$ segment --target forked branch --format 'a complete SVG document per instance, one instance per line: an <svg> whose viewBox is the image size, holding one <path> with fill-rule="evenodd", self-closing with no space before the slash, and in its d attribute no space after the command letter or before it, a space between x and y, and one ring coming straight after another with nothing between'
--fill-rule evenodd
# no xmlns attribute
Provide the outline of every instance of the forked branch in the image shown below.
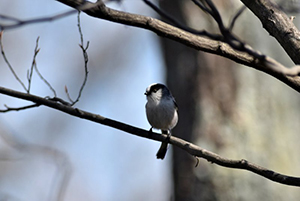
<svg viewBox="0 0 300 201"><path fill-rule="evenodd" d="M80 16L80 10L78 13L77 19L78 23L77 24L80 37L80 43L79 45L82 51L83 56L84 60L84 78L83 83L82 83L80 88L76 99L74 100L72 100L72 99L68 91L68 89L66 85L65 87L65 91L69 100L71 103L71 105L75 105L79 100L82 94L84 88L88 79L88 57L87 50L89 46L89 40L85 46L84 41L84 39L81 27Z"/></svg>
<svg viewBox="0 0 300 201"><path fill-rule="evenodd" d="M192 31L183 25L178 24L174 20L170 23L175 23L175 26L154 18L115 10L108 7L98 1L98 5L87 1L83 3L79 0L56 0L76 9L84 5L85 5L91 8L83 11L87 14L94 17L118 23L149 30L163 37L165 37L193 48L199 50L218 55L232 60L236 62L256 69L264 72L278 79L300 93L300 79L298 75L300 71L298 66L293 67L291 70L273 59L256 51L248 45L245 44L230 32L235 22L233 20L227 29L225 26L218 26L226 30L221 31L221 35L212 34L205 31ZM210 7L205 9L211 13L217 13L211 1L203 0L208 3L205 5ZM155 5L148 0L144 0L145 2L154 9ZM162 11L155 8L161 14L165 14L165 17L173 19ZM221 23L220 18L213 16ZM229 34L225 39L224 33ZM286 37L286 35L281 35L281 37ZM279 20L277 24L281 24ZM241 14L237 14L238 17ZM179 28L175 27L179 25ZM211 38L208 36L214 36Z"/></svg>
<svg viewBox="0 0 300 201"><path fill-rule="evenodd" d="M233 34L232 30L238 18L242 13L246 7L244 6L239 10L233 18L228 27L225 26L221 16L218 10L214 4L211 0L192 0L201 10L209 14L215 21L218 25L220 33L220 35L208 32L204 30L202 31L198 31L182 25L148 0L143 0L144 2L169 21L179 28L191 33L194 34L208 37L208 38L226 43L232 48L237 51L243 52L251 56L256 59L259 63L263 65L264 69L266 72L270 71L270 73L274 72L274 73L283 75L284 76L298 76L300 73L300 66L295 66L291 68L287 68L275 60L255 50Z"/></svg>

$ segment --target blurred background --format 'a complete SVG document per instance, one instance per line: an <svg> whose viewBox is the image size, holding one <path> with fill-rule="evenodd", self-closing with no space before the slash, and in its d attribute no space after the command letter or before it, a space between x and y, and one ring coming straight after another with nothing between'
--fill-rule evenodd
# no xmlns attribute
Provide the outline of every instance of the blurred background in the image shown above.
<svg viewBox="0 0 300 201"><path fill-rule="evenodd" d="M75 107L145 129L149 129L144 107L146 100L143 94L149 84L159 82L167 84L175 97L179 107L179 123L175 128L173 134L227 158L236 159L243 158L262 166L284 174L299 176L300 159L297 154L300 150L299 144L300 113L297 109L300 103L300 95L284 84L265 74L217 56L197 51L166 39L162 39L149 31L96 19L81 13L81 26L85 42L90 41L88 52L89 60L89 77L81 98ZM179 200L299 200L300 192L298 188L278 184L247 171L227 169L200 159L199 166L195 168L196 159L180 149L171 146L164 160L157 160L155 155L160 143L135 136L110 128L84 120L42 106L37 108L16 112L0 113L0 200L66 200L79 201L84 200L125 201L154 200L158 201ZM84 60L79 46L80 40L77 24L77 14L56 21L30 25L3 32L3 44L6 55L19 77L27 84L27 73L31 66L37 37L40 37L39 42L40 51L36 59L39 70L56 91L59 97L67 99L64 89L66 85L72 98L75 98L84 79ZM276 59L288 67L293 65L287 55L277 43L263 28L261 24L251 12L246 10L239 19L233 31L254 48ZM54 15L72 9L58 2L49 0L2 0L0 4L0 14L23 19L29 19ZM157 4L180 21L192 27L217 32L216 24L189 0L160 0ZM123 11L157 17L155 13L140 0L124 0L120 3L110 1L107 6ZM0 58L0 86L22 91L23 89L13 76L3 59ZM242 4L236 0L225 1L214 0L226 23L230 20ZM31 92L42 97L53 95L49 87L34 73ZM0 95L0 108L5 109L4 104L13 107L23 106L31 103ZM291 8L298 6L294 1L290 1ZM300 24L296 16L294 23Z"/></svg>

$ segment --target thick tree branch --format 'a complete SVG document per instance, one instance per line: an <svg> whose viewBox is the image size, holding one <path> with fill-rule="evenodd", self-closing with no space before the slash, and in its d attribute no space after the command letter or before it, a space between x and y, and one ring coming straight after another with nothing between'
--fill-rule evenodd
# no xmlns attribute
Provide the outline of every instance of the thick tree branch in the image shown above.
<svg viewBox="0 0 300 201"><path fill-rule="evenodd" d="M293 22L273 1L259 0L241 0L260 20L263 26L268 32L272 36L276 39L288 54L295 64L300 64L300 32L293 23Z"/></svg>
<svg viewBox="0 0 300 201"><path fill-rule="evenodd" d="M154 5L151 1L147 0L143 0L144 2L154 10L162 17L166 19L178 28L179 28L190 33L197 35L206 36L211 39L218 40L216 41L221 41L223 38L223 36L219 34L214 34L210 33L205 30L199 31L184 25L179 22L167 13L161 10L158 6Z"/></svg>
<svg viewBox="0 0 300 201"><path fill-rule="evenodd" d="M191 47L195 49L200 50L225 57L234 61L264 72L275 77L288 85L300 93L300 79L298 75L300 71L300 67L296 66L290 69L280 64L271 58L268 58L263 62L255 56L256 52L250 47L244 46L248 51L242 52L235 50L226 43L215 40L202 37L182 30L154 18L123 12L108 8L101 0L96 3L80 0L56 0L69 6L82 11L94 17L103 19L119 23L151 30L159 35L176 41ZM296 64L300 62L299 54L300 48L299 42L300 38L300 33L289 18L271 1L253 0L243 0L244 4L247 6L259 17L267 31L276 38ZM1 29L15 28L27 24L50 21L62 18L76 12L77 11L70 11L51 17L40 18L24 21L11 17L0 15L1 18L14 22L9 25L0 25ZM213 4L210 0L206 0L211 14L221 26L221 33L226 32L226 29L221 22L221 18ZM231 46L235 44L228 42ZM255 54L246 54L250 52ZM215 13L218 14L214 17Z"/></svg>
<svg viewBox="0 0 300 201"><path fill-rule="evenodd" d="M110 21L127 25L141 28L152 31L160 36L176 41L195 49L214 54L230 59L236 62L256 69L264 72L278 79L297 91L300 92L300 78L297 76L289 76L279 69L282 67L288 71L288 68L281 65L279 67L271 68L267 65L271 59L273 63L279 63L274 60L270 58L268 58L267 62L262 62L253 56L243 52L237 51L232 48L226 43L214 40L193 34L168 24L160 20L149 17L120 11L112 9L107 7L103 4L99 4L93 7L94 3L86 2L83 4L90 8L83 11L87 14L94 17ZM78 0L56 0L60 2L76 9L83 5L82 1ZM298 72L299 68L295 68L298 70L295 72Z"/></svg>
<svg viewBox="0 0 300 201"><path fill-rule="evenodd" d="M218 55L232 60L236 62L256 69L264 72L278 79L297 91L300 92L300 77L294 75L298 75L300 71L300 67L296 66L291 69L287 68L268 56L264 62L263 62L255 57L256 53L251 47L245 46L243 47L255 54L250 55L246 52L242 52L235 50L226 43L203 37L187 32L156 19L149 17L119 11L106 7L102 1L97 1L97 3L92 3L87 1L77 0L56 0L69 6L82 11L91 16L106 20L128 25L138 27L152 31L160 36L168 38L193 48L199 50ZM290 19L283 13L272 3L266 3L267 1L262 1L258 0L254 1L243 0L246 6L255 10L259 7L257 14L263 22L265 27L269 26L268 31L277 38L280 43L285 45L284 47L294 61L299 64L299 46L297 42L300 39L299 32L295 27ZM0 25L0 29L6 29L15 28L27 24L43 22L55 20L77 12L74 10L50 17L40 18L24 21L14 18L0 15L0 17L11 21L15 23L8 25ZM269 23L268 23L272 18L271 22L276 22L275 27ZM213 5L211 1L205 0L210 3L210 11ZM272 16L273 18L267 16Z"/></svg>
<svg viewBox="0 0 300 201"><path fill-rule="evenodd" d="M43 105L63 112L71 115L94 122L108 126L137 136L150 139L157 141L164 141L167 139L167 135L163 135L155 133L125 124L121 122L106 118L100 115L95 114L75 108L69 105L65 105L52 99L44 98L30 94L16 91L2 87L0 87L0 93L6 95L17 98L33 102L37 105ZM206 150L198 146L181 139L172 136L169 140L169 143L180 148L185 150L193 156L200 157L224 167L247 170L262 176L273 181L284 184L289 185L296 186L300 186L300 178L284 175L267 169L254 164L245 160L232 160L224 158L212 152Z"/></svg>

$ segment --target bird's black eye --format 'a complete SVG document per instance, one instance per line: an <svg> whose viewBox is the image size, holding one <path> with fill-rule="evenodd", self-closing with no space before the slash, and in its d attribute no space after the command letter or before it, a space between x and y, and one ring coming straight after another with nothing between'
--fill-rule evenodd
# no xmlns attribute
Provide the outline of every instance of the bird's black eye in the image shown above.
<svg viewBox="0 0 300 201"><path fill-rule="evenodd" d="M158 88L154 88L153 91L155 94L158 90Z"/></svg>

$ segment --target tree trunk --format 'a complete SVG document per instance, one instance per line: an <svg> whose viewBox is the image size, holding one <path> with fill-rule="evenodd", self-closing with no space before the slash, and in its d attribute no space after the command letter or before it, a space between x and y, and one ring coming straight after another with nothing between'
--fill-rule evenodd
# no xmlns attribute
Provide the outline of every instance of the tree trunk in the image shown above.
<svg viewBox="0 0 300 201"><path fill-rule="evenodd" d="M173 131L173 135L192 142L200 135L195 130L195 124L198 124L198 113L202 113L198 110L197 106L201 96L201 86L203 81L201 81L200 76L204 70L206 64L201 61L205 54L167 39L161 39L167 68L167 83L173 94L179 106L179 120L178 124ZM186 200L192 201L195 200L215 200L213 184L210 177L200 180L195 174L195 167L197 160L182 150L173 147L173 166L174 192L175 200L181 201ZM167 1L160 1L161 8L181 22L187 25L187 22L183 16L184 14L184 8L181 0L171 0Z"/></svg>
<svg viewBox="0 0 300 201"><path fill-rule="evenodd" d="M175 128L173 134L223 156L234 159L239 159L243 158L268 168L284 173L299 175L296 170L299 164L298 155L299 148L298 144L300 111L294 109L299 107L299 95L280 82L271 77L244 66L240 66L226 59L213 55L195 51L182 45L162 38L163 49L167 68L167 83L176 99L179 107L179 123ZM263 178L255 176L252 173L224 168L200 160L198 167L195 167L197 160L181 150L174 148L173 157L174 195L176 201L187 200L275 200L298 200L299 194L289 187L276 184ZM238 20L234 29L235 33L256 49L264 52L282 63L290 62L280 46L262 29L260 24L252 13L246 11ZM172 0L160 1L161 8L183 24L201 30L207 30L214 33L219 33L215 22L190 1ZM226 25L241 5L239 2L223 1L214 1L221 14Z"/></svg>

